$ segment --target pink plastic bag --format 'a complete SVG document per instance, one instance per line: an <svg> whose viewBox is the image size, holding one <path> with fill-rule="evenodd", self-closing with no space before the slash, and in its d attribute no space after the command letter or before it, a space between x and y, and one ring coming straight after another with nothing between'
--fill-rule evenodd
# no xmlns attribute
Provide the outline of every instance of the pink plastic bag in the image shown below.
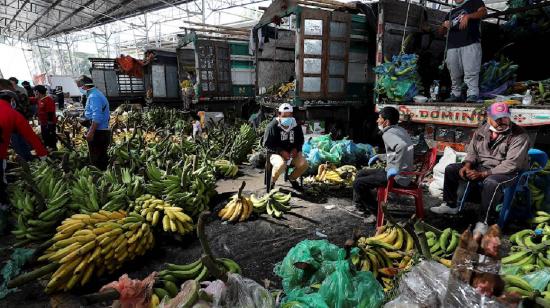
<svg viewBox="0 0 550 308"><path fill-rule="evenodd" d="M134 279L130 279L127 274L122 275L119 279L106 285L101 288L100 292L110 288L117 290L121 294L118 303L118 307L125 308L149 308L149 304L152 292L152 289L156 278L157 272L152 272L149 276L142 280ZM116 307L114 303L112 307Z"/></svg>

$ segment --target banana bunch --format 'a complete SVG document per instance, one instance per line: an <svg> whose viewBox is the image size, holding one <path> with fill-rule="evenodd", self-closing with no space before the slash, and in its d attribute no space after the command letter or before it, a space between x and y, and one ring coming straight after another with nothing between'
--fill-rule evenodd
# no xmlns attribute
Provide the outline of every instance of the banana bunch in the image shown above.
<svg viewBox="0 0 550 308"><path fill-rule="evenodd" d="M330 184L340 184L344 183L344 181L341 177L335 166L327 163L325 164L321 164L319 165L317 175L315 176L315 180L319 182Z"/></svg>
<svg viewBox="0 0 550 308"><path fill-rule="evenodd" d="M153 227L157 226L161 221L163 230L166 232L178 233L182 235L192 232L194 227L192 218L185 214L181 208L172 206L171 204L156 198L151 195L145 194L136 199L133 207L133 211L140 214L141 216L145 217L146 221L150 222Z"/></svg>
<svg viewBox="0 0 550 308"><path fill-rule="evenodd" d="M277 92L277 96L281 98L285 97L289 92L294 90L295 88L295 83L293 82L287 82L289 83L284 83L278 88Z"/></svg>
<svg viewBox="0 0 550 308"><path fill-rule="evenodd" d="M287 212L291 210L290 202L291 198L291 193L287 194L281 193L278 188L272 190L259 199L255 195L251 195L250 199L252 203L255 213L266 213L271 216L276 218L280 218L284 212Z"/></svg>
<svg viewBox="0 0 550 308"><path fill-rule="evenodd" d="M159 281L163 285L154 288L154 294L160 302L166 297L171 298L175 297L179 290L179 286L187 280L193 280L199 282L204 280L210 276L208 269L202 262L200 259L191 263L182 265L166 263L166 269L160 271L158 274ZM225 258L217 258L216 261L222 271L241 274L241 268L235 261Z"/></svg>
<svg viewBox="0 0 550 308"><path fill-rule="evenodd" d="M543 224L542 226L549 224L550 224L550 213L548 213L544 211L537 211L535 212L536 216L533 218L532 218L530 222L538 225ZM541 226L537 226L537 228L541 229L543 228L538 228Z"/></svg>
<svg viewBox="0 0 550 308"><path fill-rule="evenodd" d="M550 252L550 248L548 242L547 242L550 237L550 227L545 225L545 229L539 234L535 234L535 231L527 229L519 231L510 237L510 242L516 245L511 247L509 255L501 259L502 264L506 266L520 266L520 273L527 273L550 266L550 259L548 256Z"/></svg>
<svg viewBox="0 0 550 308"><path fill-rule="evenodd" d="M505 292L516 293L524 297L532 297L534 293L534 288L526 281L518 275L502 275L501 277L505 284Z"/></svg>
<svg viewBox="0 0 550 308"><path fill-rule="evenodd" d="M232 143L230 148L229 155L226 155L227 159L238 164L239 164L247 160L247 155L252 152L252 150L257 140L256 132L251 125L247 124L242 124L239 128L238 132L236 132L236 136L232 139Z"/></svg>
<svg viewBox="0 0 550 308"><path fill-rule="evenodd" d="M242 192L246 184L244 180L237 194L233 195L230 199L229 203L223 208L219 211L218 216L223 220L227 220L233 222L241 222L247 220L250 216L253 210L253 204L250 198L242 195Z"/></svg>
<svg viewBox="0 0 550 308"><path fill-rule="evenodd" d="M384 285L384 291L387 292L394 288L394 278L401 269L406 269L413 265L412 256L414 253L414 241L412 235L400 226L387 224L381 227L376 235L371 237L362 237L358 239L357 244L362 252L360 257L356 258L352 258L352 262L359 270L372 272L375 277L379 278L380 282Z"/></svg>
<svg viewBox="0 0 550 308"><path fill-rule="evenodd" d="M451 263L450 261L460 241L460 236L458 232L450 228L446 228L440 235L439 237L433 232L430 231L426 232L427 242L430 249L430 252L434 259L447 266L450 267Z"/></svg>
<svg viewBox="0 0 550 308"><path fill-rule="evenodd" d="M357 169L355 166L349 165L345 165L336 169L336 171L340 177L341 178L343 179L347 186L348 185L352 185L356 177L357 173Z"/></svg>
<svg viewBox="0 0 550 308"><path fill-rule="evenodd" d="M62 224L57 228L57 232L52 239L54 243L50 246L38 260L50 262L59 265L51 277L46 288L47 293L70 290L78 284L83 285L90 281L94 273L98 277L106 272L111 273L118 269L127 261L132 260L137 256L141 256L154 245L154 239L152 231L149 225L142 216L132 213L128 215L123 211L110 212L101 210L97 213L85 214L76 214L64 220Z"/></svg>
<svg viewBox="0 0 550 308"><path fill-rule="evenodd" d="M216 172L224 177L229 178L234 178L237 174L239 170L237 165L232 163L228 160L219 159L219 160L214 161L214 165Z"/></svg>
<svg viewBox="0 0 550 308"><path fill-rule="evenodd" d="M71 192L71 208L82 213L91 213L99 211L101 209L110 211L114 211L122 209L127 209L129 203L128 196L140 195L142 190L141 180L137 179L129 184L124 184L124 182L117 183L112 177L111 172L103 173L89 167L85 167L74 172L74 180Z"/></svg>
<svg viewBox="0 0 550 308"><path fill-rule="evenodd" d="M183 164L171 168L170 172L162 170L153 163L146 163L146 176L147 180L146 189L147 193L163 199L175 206L183 208L185 212L194 217L207 208L211 197L216 194L215 187L215 177L211 168L203 166L193 171L193 164L191 156L188 156Z"/></svg>
<svg viewBox="0 0 550 308"><path fill-rule="evenodd" d="M55 227L68 215L68 209L66 206L70 199L67 182L62 176L61 173L46 162L41 162L33 166L33 171L20 169L17 173L21 175L20 180L17 185L13 185L10 195L10 202L17 210L16 216L17 223L13 232L20 244L23 244L35 241L44 241L51 237L55 232Z"/></svg>

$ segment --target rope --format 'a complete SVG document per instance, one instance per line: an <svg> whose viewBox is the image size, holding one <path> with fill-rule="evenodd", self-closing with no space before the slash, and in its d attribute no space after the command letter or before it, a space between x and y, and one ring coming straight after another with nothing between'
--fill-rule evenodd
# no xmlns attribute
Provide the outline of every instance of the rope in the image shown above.
<svg viewBox="0 0 550 308"><path fill-rule="evenodd" d="M445 68L447 55L448 43L450 30L452 25L451 24L451 14L452 10L450 11L449 12L449 16L448 20L449 24L447 30L445 44L444 52L444 56L443 61L439 67L439 68L441 71Z"/></svg>
<svg viewBox="0 0 550 308"><path fill-rule="evenodd" d="M411 0L408 0L407 3L408 3L406 17L403 31L403 35L402 40L400 54L401 56L404 52L405 46L404 46L406 34L406 30L408 23L410 8L411 4Z"/></svg>

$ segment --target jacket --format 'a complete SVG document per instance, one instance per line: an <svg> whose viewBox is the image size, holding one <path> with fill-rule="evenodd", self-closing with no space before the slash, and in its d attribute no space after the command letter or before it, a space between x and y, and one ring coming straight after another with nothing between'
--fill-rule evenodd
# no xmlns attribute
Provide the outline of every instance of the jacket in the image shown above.
<svg viewBox="0 0 550 308"><path fill-rule="evenodd" d="M94 122L98 123L98 130L109 130L109 122L110 116L109 103L106 97L95 87L88 90L86 94L87 98L84 115L86 119L90 120Z"/></svg>
<svg viewBox="0 0 550 308"><path fill-rule="evenodd" d="M13 109L10 103L4 100L0 100L0 160L6 159L11 136L13 132L17 132L35 149L37 156L43 156L47 155L47 151L41 142L39 138L34 132L28 122L20 113Z"/></svg>
<svg viewBox="0 0 550 308"><path fill-rule="evenodd" d="M386 162L386 172L391 168L394 168L400 172L405 171L414 171L414 145L407 131L403 127L395 125L384 128L382 137L385 145L386 154L379 154L380 159ZM408 186L411 182L411 176L395 175L395 182L401 186Z"/></svg>
<svg viewBox="0 0 550 308"><path fill-rule="evenodd" d="M510 129L505 133L500 135L491 147L489 147L491 133L489 124L486 124L477 129L474 133L471 141L467 148L467 154L464 161L472 164L487 170L489 174L514 174L529 168L528 153L530 145L529 137L524 129L512 122Z"/></svg>
<svg viewBox="0 0 550 308"><path fill-rule="evenodd" d="M287 132L280 126L277 117L271 123L269 123L265 131L264 138L263 137L264 146L270 151L275 153L279 153L283 150L289 152L293 149L295 149L299 152L302 152L302 147L304 143L304 137L301 125L297 125L291 129Z"/></svg>

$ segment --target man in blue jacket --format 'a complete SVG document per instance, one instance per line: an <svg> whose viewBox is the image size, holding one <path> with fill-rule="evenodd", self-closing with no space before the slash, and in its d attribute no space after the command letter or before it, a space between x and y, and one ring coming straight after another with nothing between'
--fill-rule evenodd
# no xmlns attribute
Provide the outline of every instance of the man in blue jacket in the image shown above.
<svg viewBox="0 0 550 308"><path fill-rule="evenodd" d="M86 139L88 143L91 164L97 167L101 170L106 170L109 160L107 152L111 137L111 132L109 128L110 110L108 101L104 94L95 87L93 81L90 77L83 75L77 80L77 84L80 89L81 93L87 97L86 105L85 109L84 116L90 123L89 129L86 135Z"/></svg>

